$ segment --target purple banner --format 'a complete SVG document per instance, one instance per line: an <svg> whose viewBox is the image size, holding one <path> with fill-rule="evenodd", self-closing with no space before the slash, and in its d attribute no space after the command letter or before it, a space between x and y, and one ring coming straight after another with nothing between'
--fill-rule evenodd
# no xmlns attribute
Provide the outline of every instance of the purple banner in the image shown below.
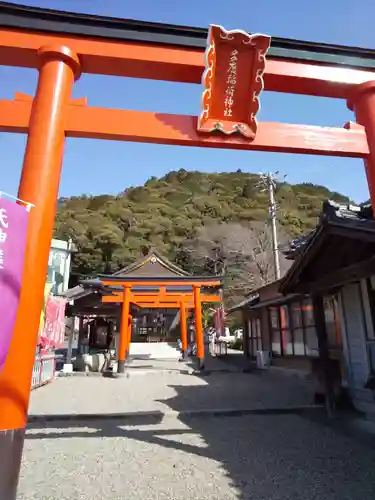
<svg viewBox="0 0 375 500"><path fill-rule="evenodd" d="M24 206L15 203L0 197L0 319L0 372L3 368L8 352L15 321L20 296L26 240L28 219L29 214Z"/></svg>

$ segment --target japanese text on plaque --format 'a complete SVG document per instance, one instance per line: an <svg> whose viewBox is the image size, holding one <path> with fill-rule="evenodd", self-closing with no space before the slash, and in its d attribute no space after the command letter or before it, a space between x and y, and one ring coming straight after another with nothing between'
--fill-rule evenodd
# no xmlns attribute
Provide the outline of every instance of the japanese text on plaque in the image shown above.
<svg viewBox="0 0 375 500"><path fill-rule="evenodd" d="M225 92L225 101L224 116L228 117L232 117L232 107L234 103L235 93L237 78L237 56L239 50L235 49L231 52L229 60L227 84L227 88Z"/></svg>

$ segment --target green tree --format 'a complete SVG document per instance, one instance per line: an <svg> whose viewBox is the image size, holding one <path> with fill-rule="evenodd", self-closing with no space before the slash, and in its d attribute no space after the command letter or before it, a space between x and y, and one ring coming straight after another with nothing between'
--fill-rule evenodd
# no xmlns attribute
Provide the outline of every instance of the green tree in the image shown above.
<svg viewBox="0 0 375 500"><path fill-rule="evenodd" d="M230 298L238 298L252 287L268 279L269 255L267 235L268 207L267 193L261 192L256 187L259 176L241 172L205 173L180 169L166 174L163 178L152 177L142 186L131 187L114 196L106 194L95 196L85 195L59 199L55 225L54 237L65 239L72 239L78 249L73 258L73 272L82 275L94 275L100 272L113 272L139 258L144 247L154 247L188 271L198 274L210 274L224 270ZM332 199L345 203L350 201L347 197L324 187L308 183L293 185L284 182L277 186L276 195L279 208L280 232L288 237L300 234L315 227L324 199ZM212 263L217 260L216 270Z"/></svg>

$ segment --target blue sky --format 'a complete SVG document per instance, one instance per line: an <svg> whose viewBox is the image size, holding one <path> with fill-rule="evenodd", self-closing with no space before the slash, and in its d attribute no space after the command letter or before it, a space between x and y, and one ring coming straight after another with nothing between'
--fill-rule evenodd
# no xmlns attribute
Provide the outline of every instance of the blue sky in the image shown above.
<svg viewBox="0 0 375 500"><path fill-rule="evenodd" d="M160 176L173 169L216 171L233 171L239 168L249 172L277 170L286 175L289 182L314 182L346 194L358 202L369 198L362 160L223 150L73 139L67 139L60 195L117 193L129 186L141 184L153 175ZM375 1L363 0L356 5L352 0L316 0L312 2L297 0L232 0L192 0L188 2L167 0L23 0L14 3L127 18L206 27L214 23L223 25L227 29L239 28L253 33L260 32L275 36L375 48L375 32L373 26L375 15ZM92 75L84 75L74 88L74 97L87 96L89 105L106 107L198 115L201 89L199 85L192 85ZM353 116L343 100L338 100L264 92L261 97L262 108L258 118L263 121L275 121L340 127ZM23 135L0 133L0 189L11 194L17 193L26 139ZM38 75L35 70L0 66L0 99L11 99L15 91L34 94Z"/></svg>

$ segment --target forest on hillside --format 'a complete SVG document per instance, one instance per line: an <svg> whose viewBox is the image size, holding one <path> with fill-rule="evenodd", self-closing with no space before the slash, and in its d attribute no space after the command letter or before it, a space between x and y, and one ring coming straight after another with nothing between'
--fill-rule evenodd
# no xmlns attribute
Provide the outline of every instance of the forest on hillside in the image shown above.
<svg viewBox="0 0 375 500"><path fill-rule="evenodd" d="M135 261L148 249L153 248L188 271L200 275L223 273L225 277L226 293L231 302L243 296L252 289L273 280L272 254L268 210L267 193L258 188L259 175L241 172L209 174L182 170L172 171L160 178L152 177L143 186L131 187L117 195L81 196L60 199L56 217L54 237L64 239L71 238L78 249L73 258L73 274L80 277L113 272ZM325 198L345 203L350 201L347 197L321 186L308 183L293 185L283 182L276 186L276 199L278 207L278 222L280 243L314 228ZM287 269L288 263L282 259L282 272Z"/></svg>

